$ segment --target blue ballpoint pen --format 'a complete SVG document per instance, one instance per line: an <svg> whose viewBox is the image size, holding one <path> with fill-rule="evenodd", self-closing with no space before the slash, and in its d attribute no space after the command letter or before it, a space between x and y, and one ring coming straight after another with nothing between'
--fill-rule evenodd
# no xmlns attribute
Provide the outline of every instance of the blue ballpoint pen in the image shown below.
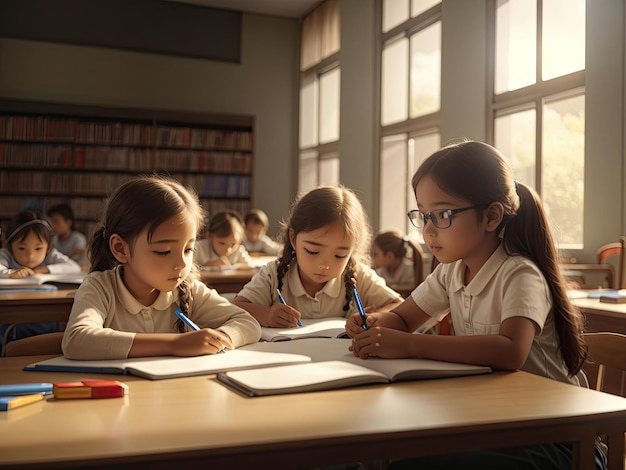
<svg viewBox="0 0 626 470"><path fill-rule="evenodd" d="M287 305L279 289L277 289L278 297L279 300L281 304L286 305ZM299 320L297 320L297 325L298 327L302 327L303 325L301 321Z"/></svg>
<svg viewBox="0 0 626 470"><path fill-rule="evenodd" d="M197 325L179 310L177 308L176 310L176 315L188 326L192 329L196 331L200 330L201 328ZM225 347L222 347L221 353L225 352Z"/></svg>
<svg viewBox="0 0 626 470"><path fill-rule="evenodd" d="M361 325L364 330L368 330L368 327L366 321L366 313L363 306L362 302L356 288L353 288L353 292L356 305L359 314L360 314L362 322L362 325Z"/></svg>

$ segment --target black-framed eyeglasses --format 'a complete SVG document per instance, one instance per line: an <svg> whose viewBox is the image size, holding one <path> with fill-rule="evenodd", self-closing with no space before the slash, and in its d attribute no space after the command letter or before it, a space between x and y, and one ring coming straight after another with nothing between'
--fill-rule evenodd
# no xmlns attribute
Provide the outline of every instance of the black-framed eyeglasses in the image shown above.
<svg viewBox="0 0 626 470"><path fill-rule="evenodd" d="M453 216L456 214L480 207L484 207L484 205L474 205L466 207L455 209L436 210L428 213L424 213L418 209L412 210L407 213L407 215L413 226L419 229L424 229L429 219L433 224L434 226L440 229L444 229L451 226Z"/></svg>

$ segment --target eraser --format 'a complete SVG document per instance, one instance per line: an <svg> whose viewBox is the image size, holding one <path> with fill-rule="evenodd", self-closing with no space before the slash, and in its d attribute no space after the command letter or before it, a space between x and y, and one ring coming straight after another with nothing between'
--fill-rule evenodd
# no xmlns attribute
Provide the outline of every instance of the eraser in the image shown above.
<svg viewBox="0 0 626 470"><path fill-rule="evenodd" d="M53 387L53 391L55 399L91 398L115 398L122 397L128 393L128 386L122 382L107 380L86 380L79 382L75 382L55 383Z"/></svg>

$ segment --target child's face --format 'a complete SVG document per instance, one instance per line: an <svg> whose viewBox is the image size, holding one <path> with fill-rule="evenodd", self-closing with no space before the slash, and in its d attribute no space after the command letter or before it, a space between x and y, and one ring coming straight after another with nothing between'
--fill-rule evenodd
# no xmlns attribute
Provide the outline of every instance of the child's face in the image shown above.
<svg viewBox="0 0 626 470"><path fill-rule="evenodd" d="M193 265L193 251L196 239L197 226L195 222L188 217L177 216L163 222L154 232L149 242L147 238L147 229L141 232L135 240L129 259L124 265L124 281L126 286L136 299L147 305L152 303L156 297L157 291L169 292L175 289L189 274Z"/></svg>
<svg viewBox="0 0 626 470"><path fill-rule="evenodd" d="M372 251L372 259L374 264L376 268L387 267L389 264L389 259L383 251L377 244L373 244Z"/></svg>
<svg viewBox="0 0 626 470"><path fill-rule="evenodd" d="M62 234L67 234L71 232L71 219L65 219L62 215L58 214L53 214L50 218L51 226L55 234L64 235Z"/></svg>
<svg viewBox="0 0 626 470"><path fill-rule="evenodd" d="M224 237L211 236L211 242L213 250L218 256L227 256L234 252L239 246L241 242L235 234L231 234L230 236Z"/></svg>
<svg viewBox="0 0 626 470"><path fill-rule="evenodd" d="M485 244L485 222L478 222L476 210L469 210L452 216L450 227L443 229L436 228L430 219L422 230L424 240L432 254L442 263L448 263L463 259L467 263L468 259L478 256L482 257ZM451 209L457 209L473 205L465 200L446 193L427 175L417 185L415 194L419 209L424 213L434 212Z"/></svg>
<svg viewBox="0 0 626 470"><path fill-rule="evenodd" d="M296 235L291 231L289 235L292 245L295 249L299 273L303 285L309 294L319 291L329 280L341 276L352 254L352 245L345 232L344 228L339 222L310 232L301 232Z"/></svg>
<svg viewBox="0 0 626 470"><path fill-rule="evenodd" d="M17 262L24 267L34 269L42 264L48 252L48 244L45 240L40 238L35 232L30 231L24 239L11 242L11 250Z"/></svg>
<svg viewBox="0 0 626 470"><path fill-rule="evenodd" d="M262 224L252 222L248 222L245 226L245 233L247 240L252 243L256 243L262 235L264 235L266 232L264 225Z"/></svg>

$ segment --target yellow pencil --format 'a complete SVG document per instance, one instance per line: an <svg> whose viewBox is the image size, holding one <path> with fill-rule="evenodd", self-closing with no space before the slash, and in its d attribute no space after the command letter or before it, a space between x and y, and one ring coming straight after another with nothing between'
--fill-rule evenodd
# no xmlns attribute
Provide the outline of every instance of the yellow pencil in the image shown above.
<svg viewBox="0 0 626 470"><path fill-rule="evenodd" d="M6 411L37 402L43 400L44 396L41 392L36 394L24 395L18 396L0 397L0 411Z"/></svg>

